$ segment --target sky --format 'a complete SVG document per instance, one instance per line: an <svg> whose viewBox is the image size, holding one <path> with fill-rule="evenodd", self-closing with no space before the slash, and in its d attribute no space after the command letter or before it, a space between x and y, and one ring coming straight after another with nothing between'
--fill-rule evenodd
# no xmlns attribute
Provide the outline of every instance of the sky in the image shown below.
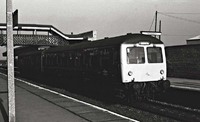
<svg viewBox="0 0 200 122"><path fill-rule="evenodd" d="M123 35L127 33L138 33L141 31L145 31L154 30L154 24L151 26L156 11L158 11L158 22L160 19L162 23L161 27L162 33L161 41L162 40L166 46L178 45L182 45L186 44L186 39L188 39L195 36L200 35L200 0L13 0L13 11L18 9L19 19L19 23L32 24L47 24L52 25L63 32L68 34L72 32L75 34L88 31L93 30L97 31L97 38L100 39L106 37L111 37L116 36ZM0 0L0 23L6 23L6 0ZM6 48L0 47L0 52ZM1 54L0 57L1 60Z"/></svg>

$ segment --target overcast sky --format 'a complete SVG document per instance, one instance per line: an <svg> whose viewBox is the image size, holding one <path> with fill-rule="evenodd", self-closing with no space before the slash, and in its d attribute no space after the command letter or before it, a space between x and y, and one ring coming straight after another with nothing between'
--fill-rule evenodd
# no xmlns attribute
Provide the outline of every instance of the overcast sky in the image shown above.
<svg viewBox="0 0 200 122"><path fill-rule="evenodd" d="M162 20L162 31L163 35L161 39L167 46L172 45L181 45L186 44L186 39L196 36L200 34L200 0L13 0L13 11L18 8L19 16L19 23L34 24L48 24L52 25L60 30L65 33L79 33L92 30L96 30L98 39L105 37L109 37L126 34L127 33L137 33L141 31L147 31L149 30L156 11L165 13L191 13L189 14L169 14L174 17L171 17L160 14L158 14L158 20ZM6 0L1 0L0 9L0 23L6 23ZM155 29L153 25L151 30ZM181 20L180 18L186 18Z"/></svg>

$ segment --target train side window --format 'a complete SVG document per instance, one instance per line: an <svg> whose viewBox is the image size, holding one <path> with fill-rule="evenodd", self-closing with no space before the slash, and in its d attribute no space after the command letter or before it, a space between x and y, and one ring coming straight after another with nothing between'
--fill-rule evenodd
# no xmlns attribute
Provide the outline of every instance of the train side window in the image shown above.
<svg viewBox="0 0 200 122"><path fill-rule="evenodd" d="M48 58L46 54L44 58L45 60L44 59L45 63L44 65L47 66L48 64Z"/></svg>
<svg viewBox="0 0 200 122"><path fill-rule="evenodd" d="M61 66L64 66L64 61L65 63L64 59L65 61L65 54L63 53L61 53L60 57L61 59L60 60Z"/></svg>
<svg viewBox="0 0 200 122"><path fill-rule="evenodd" d="M51 65L50 61L51 63L50 59L51 60L49 53L47 56L47 62L48 66Z"/></svg>
<svg viewBox="0 0 200 122"><path fill-rule="evenodd" d="M58 66L62 66L62 53L58 53L57 56L57 64Z"/></svg>
<svg viewBox="0 0 200 122"><path fill-rule="evenodd" d="M44 63L44 66L47 66L47 55L44 55L43 59Z"/></svg>
<svg viewBox="0 0 200 122"><path fill-rule="evenodd" d="M145 59L144 48L142 47L128 47L127 50L127 63L130 64L141 64L145 63Z"/></svg>
<svg viewBox="0 0 200 122"><path fill-rule="evenodd" d="M92 67L96 69L98 69L100 63L99 62L99 51L95 49L93 50L89 53L90 55L90 60L89 61L90 67Z"/></svg>
<svg viewBox="0 0 200 122"><path fill-rule="evenodd" d="M54 66L58 66L58 56L55 52L54 57Z"/></svg>
<svg viewBox="0 0 200 122"><path fill-rule="evenodd" d="M73 67L75 62L74 61L74 56L72 52L69 52L68 62L69 60L68 64L69 62L68 67Z"/></svg>
<svg viewBox="0 0 200 122"><path fill-rule="evenodd" d="M112 62L113 56L112 58L112 53L110 52L113 52L109 49L104 49L100 51L100 56L101 54L100 58L101 57L100 61L100 65L104 68L105 67L106 68L110 67L113 63Z"/></svg>
<svg viewBox="0 0 200 122"><path fill-rule="evenodd" d="M75 56L75 66L79 67L81 63L81 53L79 53L77 52Z"/></svg>
<svg viewBox="0 0 200 122"><path fill-rule="evenodd" d="M40 63L40 59L38 58L40 58L37 54L36 59L36 65L39 65Z"/></svg>
<svg viewBox="0 0 200 122"><path fill-rule="evenodd" d="M61 56L60 52L57 56L57 65L60 66L61 66Z"/></svg>
<svg viewBox="0 0 200 122"><path fill-rule="evenodd" d="M64 63L65 65L63 66L68 66L69 62L68 58L69 60L69 56L68 52L63 53L65 54Z"/></svg>
<svg viewBox="0 0 200 122"><path fill-rule="evenodd" d="M55 58L54 62L54 66L58 66L59 65L58 61L59 59L58 55L55 55L54 58Z"/></svg>
<svg viewBox="0 0 200 122"><path fill-rule="evenodd" d="M62 66L62 54L61 52L58 56L58 62L59 66Z"/></svg>
<svg viewBox="0 0 200 122"><path fill-rule="evenodd" d="M82 54L82 62L81 63L82 67L85 67L86 63L86 55L84 51Z"/></svg>
<svg viewBox="0 0 200 122"><path fill-rule="evenodd" d="M85 67L85 68L89 68L90 61L90 57L87 51L85 54L85 65L84 63Z"/></svg>
<svg viewBox="0 0 200 122"><path fill-rule="evenodd" d="M119 58L119 52L117 50L113 50L113 65L117 65L118 64L120 59Z"/></svg>
<svg viewBox="0 0 200 122"><path fill-rule="evenodd" d="M54 66L55 64L55 59L56 61L55 56L53 53L51 57L52 61L52 65Z"/></svg>
<svg viewBox="0 0 200 122"><path fill-rule="evenodd" d="M49 66L50 66L52 61L50 60L52 59L50 54L49 56Z"/></svg>
<svg viewBox="0 0 200 122"><path fill-rule="evenodd" d="M51 53L50 58L50 65L54 65L54 57Z"/></svg>

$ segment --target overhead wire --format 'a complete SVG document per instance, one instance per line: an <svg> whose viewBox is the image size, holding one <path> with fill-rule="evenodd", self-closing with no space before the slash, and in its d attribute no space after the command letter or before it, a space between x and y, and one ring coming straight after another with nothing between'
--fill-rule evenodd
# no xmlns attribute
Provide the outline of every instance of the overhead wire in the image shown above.
<svg viewBox="0 0 200 122"><path fill-rule="evenodd" d="M199 14L200 16L200 13L181 13L169 12L158 12L158 13L171 14L179 14L184 15L182 14L189 15L198 15Z"/></svg>
<svg viewBox="0 0 200 122"><path fill-rule="evenodd" d="M150 27L149 30L150 31L152 27L155 20L155 16L154 16Z"/></svg>
<svg viewBox="0 0 200 122"><path fill-rule="evenodd" d="M169 13L167 14L162 12L158 12L159 14L170 17L176 19L182 20L183 21L192 22L193 23L200 24L200 22L198 21L185 18L171 15ZM173 14L179 14L181 13L170 13ZM181 14L186 14L187 13L183 13ZM196 14L198 14L197 12ZM188 14L189 14L189 13L188 12ZM190 12L190 14L191 14L191 13ZM199 14L200 14L200 13L199 12Z"/></svg>
<svg viewBox="0 0 200 122"><path fill-rule="evenodd" d="M199 24L200 24L200 22L198 21L186 18L175 16L173 15L200 15L200 13L182 13L168 12L158 12L158 14L162 14L161 15L176 19L180 20L194 23ZM193 35L176 35L166 34L162 34L162 36L195 36ZM155 20L155 15L154 17L151 24L149 31L150 31L152 27Z"/></svg>
<svg viewBox="0 0 200 122"><path fill-rule="evenodd" d="M166 34L162 34L162 36L177 36L175 37L180 36L196 36L194 35L176 35Z"/></svg>

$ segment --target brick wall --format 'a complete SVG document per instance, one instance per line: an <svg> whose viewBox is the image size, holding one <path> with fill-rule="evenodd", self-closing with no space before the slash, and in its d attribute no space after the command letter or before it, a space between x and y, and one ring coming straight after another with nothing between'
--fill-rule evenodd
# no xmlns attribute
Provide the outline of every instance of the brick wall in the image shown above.
<svg viewBox="0 0 200 122"><path fill-rule="evenodd" d="M166 47L167 67L168 69L168 76L171 77L189 78L196 79L200 79L200 44L196 45L190 45L174 46Z"/></svg>

